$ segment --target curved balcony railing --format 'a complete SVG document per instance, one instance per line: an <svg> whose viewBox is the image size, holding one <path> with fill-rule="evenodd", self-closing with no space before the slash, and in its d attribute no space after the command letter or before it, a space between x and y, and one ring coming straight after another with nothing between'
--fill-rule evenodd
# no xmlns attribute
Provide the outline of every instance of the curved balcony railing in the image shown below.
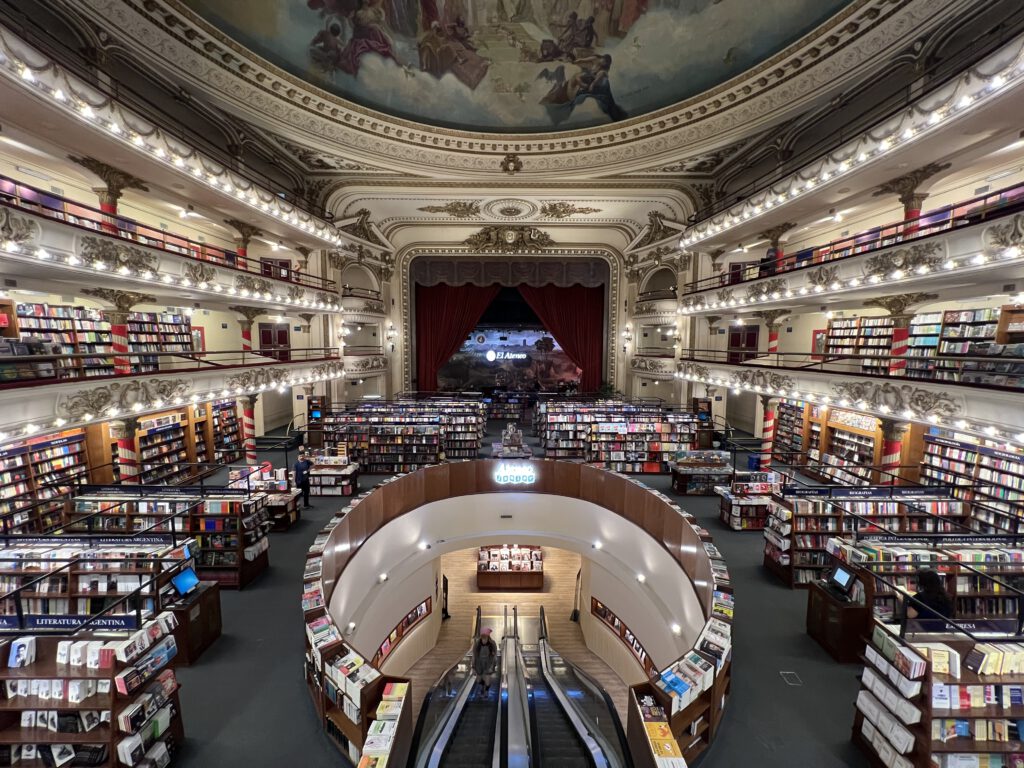
<svg viewBox="0 0 1024 768"><path fill-rule="evenodd" d="M959 49L914 74L915 87L908 87L908 82L902 78L895 82L876 86L871 94L875 100L873 106L859 105L856 113L831 132L820 136L781 163L736 189L730 189L723 198L696 211L691 218L691 224L697 224L731 208L736 203L751 197L840 147L849 141L900 113L929 93L933 92L986 58L1024 29L1024 5L1020 5L1009 15L995 20L987 30L967 38ZM858 91L851 98L860 98L864 95ZM845 104L838 104L832 111L842 109Z"/></svg>
<svg viewBox="0 0 1024 768"><path fill-rule="evenodd" d="M1017 185L928 212L917 218L887 224L819 246L784 255L780 258L766 257L756 264L749 265L744 274L720 274L690 282L684 286L683 293L689 294L730 285L737 285L768 277L789 273L887 248L894 245L920 242L943 233L975 225L988 220L1001 218L1024 210L1024 185Z"/></svg>
<svg viewBox="0 0 1024 768"><path fill-rule="evenodd" d="M738 351L693 349L683 351L681 363L742 365L748 367L876 378L906 382L915 381L1014 392L1024 391L1024 357L1007 355L940 355L933 352L927 357L889 354L871 355L839 355L808 352L765 353L750 350ZM994 346L1015 349L1018 345L996 345Z"/></svg>
<svg viewBox="0 0 1024 768"><path fill-rule="evenodd" d="M382 291L352 286L344 283L341 290L341 297L347 297L367 299L381 300L382 296Z"/></svg>
<svg viewBox="0 0 1024 768"><path fill-rule="evenodd" d="M233 270L292 283L308 288L332 292L337 288L334 281L286 267L265 264L257 258L240 256L234 251L217 247L145 225L125 216L105 213L100 210L30 186L4 176L0 176L0 205L60 221L70 226L133 243L197 261L210 263Z"/></svg>
<svg viewBox="0 0 1024 768"><path fill-rule="evenodd" d="M383 347L378 345L345 345L344 350L344 356L376 356L383 355Z"/></svg>
<svg viewBox="0 0 1024 768"><path fill-rule="evenodd" d="M339 349L332 347L280 350L242 350L207 352L151 352L51 354L0 356L0 390L81 381L100 381L133 377L200 372L208 373L224 369L295 363L323 362L340 360ZM115 358L126 360L128 365L156 365L156 370L134 370L130 373L118 373L110 371L115 365Z"/></svg>
<svg viewBox="0 0 1024 768"><path fill-rule="evenodd" d="M640 292L637 298L637 303L660 300L669 300L677 298L677 291L675 287L663 289L656 289Z"/></svg>

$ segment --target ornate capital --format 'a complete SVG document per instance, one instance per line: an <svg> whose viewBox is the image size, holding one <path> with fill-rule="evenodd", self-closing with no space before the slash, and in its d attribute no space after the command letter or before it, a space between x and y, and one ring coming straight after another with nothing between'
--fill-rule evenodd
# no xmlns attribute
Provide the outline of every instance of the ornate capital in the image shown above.
<svg viewBox="0 0 1024 768"><path fill-rule="evenodd" d="M767 239L772 247L776 249L779 247L780 240L782 236L797 226L797 223L790 222L786 222L758 233L759 238Z"/></svg>
<svg viewBox="0 0 1024 768"><path fill-rule="evenodd" d="M124 189L134 189L144 192L149 192L149 189L143 181L133 175L88 156L79 156L69 155L68 159L91 172L102 180L106 186L97 190L99 194L108 196L106 202L116 204Z"/></svg>
<svg viewBox="0 0 1024 768"><path fill-rule="evenodd" d="M872 298L864 301L865 306L874 306L883 308L893 316L902 316L907 314L907 309L912 305L934 300L938 298L938 294L926 293L909 293Z"/></svg>
<svg viewBox="0 0 1024 768"><path fill-rule="evenodd" d="M485 227L465 240L465 245L483 252L513 253L526 252L536 252L556 245L551 236L534 227L526 225L502 225Z"/></svg>
<svg viewBox="0 0 1024 768"><path fill-rule="evenodd" d="M263 231L257 227L242 221L235 219L225 219L224 223L236 230L237 234L235 239L236 245L239 249L247 249L250 240L254 237L263 236Z"/></svg>
<svg viewBox="0 0 1024 768"><path fill-rule="evenodd" d="M722 320L723 316L719 315L708 314L703 316L708 325L709 331L714 330L718 323L718 322Z"/></svg>
<svg viewBox="0 0 1024 768"><path fill-rule="evenodd" d="M860 407L878 410L884 406L894 413L899 413L909 410L918 417L925 418L933 415L942 418L950 418L963 412L963 404L952 395L944 392L937 392L908 385L896 385L889 383L861 382L844 382L833 384L833 390L837 399L844 398Z"/></svg>
<svg viewBox="0 0 1024 768"><path fill-rule="evenodd" d="M908 173L890 180L878 186L874 192L873 196L879 196L896 194L906 210L913 208L914 198L919 195L918 188L923 182L949 168L951 163L930 163Z"/></svg>
<svg viewBox="0 0 1024 768"><path fill-rule="evenodd" d="M308 267L309 258L313 251L314 250L302 245L297 245L294 249L302 258L297 268L300 271L305 271Z"/></svg>
<svg viewBox="0 0 1024 768"><path fill-rule="evenodd" d="M752 315L762 320L769 330L778 330L781 324L780 319L792 313L787 309L774 309L772 310L765 310L752 313Z"/></svg>
<svg viewBox="0 0 1024 768"><path fill-rule="evenodd" d="M304 321L305 327L306 332L309 333L311 329L311 325L313 320L318 315L315 313L298 313L298 317Z"/></svg>
<svg viewBox="0 0 1024 768"><path fill-rule="evenodd" d="M721 273L723 266L721 262L722 257L727 253L727 249L717 249L708 253L713 271L716 273Z"/></svg>
<svg viewBox="0 0 1024 768"><path fill-rule="evenodd" d="M79 420L96 418L113 413L127 410L137 404L147 407L158 407L162 404L180 403L192 387L192 382L188 379L140 379L127 382L118 382L82 390L58 398L57 413L64 418L72 420Z"/></svg>
<svg viewBox="0 0 1024 768"><path fill-rule="evenodd" d="M244 316L244 321L239 319L239 323L246 329L250 328L254 320L261 315L266 314L267 310L265 308L242 305L230 305L228 309Z"/></svg>
<svg viewBox="0 0 1024 768"><path fill-rule="evenodd" d="M882 436L885 441L902 441L910 427L909 423L892 420L893 419L881 418L881 422Z"/></svg>
<svg viewBox="0 0 1024 768"><path fill-rule="evenodd" d="M134 292L103 288L88 288L80 291L85 295L106 301L114 305L118 311L129 312L135 305L146 303L156 303L157 299L152 295Z"/></svg>

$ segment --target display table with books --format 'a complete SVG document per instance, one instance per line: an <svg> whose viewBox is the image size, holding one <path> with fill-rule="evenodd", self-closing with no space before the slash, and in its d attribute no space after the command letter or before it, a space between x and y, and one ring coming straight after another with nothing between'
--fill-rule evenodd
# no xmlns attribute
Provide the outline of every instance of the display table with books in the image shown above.
<svg viewBox="0 0 1024 768"><path fill-rule="evenodd" d="M701 450L697 451L681 451L676 454L675 461L669 463L671 470L673 492L684 495L715 495L715 486L731 484L734 472L731 455L728 451Z"/></svg>

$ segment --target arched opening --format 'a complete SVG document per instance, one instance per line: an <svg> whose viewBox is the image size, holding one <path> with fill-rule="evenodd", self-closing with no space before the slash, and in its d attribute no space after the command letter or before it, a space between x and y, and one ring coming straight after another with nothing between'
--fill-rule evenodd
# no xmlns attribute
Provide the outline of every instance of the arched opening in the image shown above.
<svg viewBox="0 0 1024 768"><path fill-rule="evenodd" d="M639 300L666 299L674 299L676 295L676 288L677 280L675 272L670 267L664 266L656 269L648 275L641 288Z"/></svg>

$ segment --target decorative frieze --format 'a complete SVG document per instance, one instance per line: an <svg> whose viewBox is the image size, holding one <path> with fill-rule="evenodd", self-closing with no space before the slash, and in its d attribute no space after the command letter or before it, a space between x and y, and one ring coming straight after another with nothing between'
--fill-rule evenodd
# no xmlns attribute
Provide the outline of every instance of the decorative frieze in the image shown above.
<svg viewBox="0 0 1024 768"><path fill-rule="evenodd" d="M901 273L904 275L913 273L926 274L939 268L944 258L942 244L938 242L929 242L882 252L868 258L864 264L864 271L866 276L886 277Z"/></svg>
<svg viewBox="0 0 1024 768"><path fill-rule="evenodd" d="M465 240L464 244L469 247L482 252L515 253L524 252L534 252L556 246L555 241L546 233L534 227L523 225L502 225L485 227Z"/></svg>
<svg viewBox="0 0 1024 768"><path fill-rule="evenodd" d="M187 263L183 265L183 273L186 279L190 280L195 285L201 286L205 283L211 283L217 278L217 270L213 267L204 264L196 263Z"/></svg>
<svg viewBox="0 0 1024 768"><path fill-rule="evenodd" d="M782 375L772 371L756 370L741 370L731 374L729 385L734 388L746 388L758 392L762 390L782 390L789 391L794 389L796 385L791 377Z"/></svg>
<svg viewBox="0 0 1024 768"><path fill-rule="evenodd" d="M191 389L193 383L187 379L146 379L118 382L81 390L58 399L57 412L62 418L78 421L87 421L101 416L130 410L136 404L148 407L160 402L170 404L181 401Z"/></svg>
<svg viewBox="0 0 1024 768"><path fill-rule="evenodd" d="M80 257L88 263L101 262L106 265L106 269L115 272L126 270L137 274L154 273L158 270L158 261L155 256L141 249L121 243L113 239L84 236L80 240L79 253Z"/></svg>
<svg viewBox="0 0 1024 768"><path fill-rule="evenodd" d="M601 209L590 207L580 206L567 202L550 202L542 204L540 211L541 218L548 218L561 220L566 219L574 215L583 215L600 213Z"/></svg>
<svg viewBox="0 0 1024 768"><path fill-rule="evenodd" d="M452 201L442 205L431 205L420 207L416 210L429 213L438 213L445 214L453 218L461 219L474 218L479 217L481 213L481 201L477 200L471 201Z"/></svg>
<svg viewBox="0 0 1024 768"><path fill-rule="evenodd" d="M235 279L235 288L239 291L248 291L253 294L260 295L271 293L273 286L268 280L261 278L248 275L238 275Z"/></svg>
<svg viewBox="0 0 1024 768"><path fill-rule="evenodd" d="M942 419L947 419L963 413L964 406L960 399L950 394L908 385L897 385L887 382L844 382L831 384L836 398L845 400L861 408L898 414L909 412L919 418L936 417Z"/></svg>
<svg viewBox="0 0 1024 768"><path fill-rule="evenodd" d="M31 218L17 215L7 208L0 208L0 247L10 251L12 245L19 246L26 244L39 237L40 229L38 223Z"/></svg>
<svg viewBox="0 0 1024 768"><path fill-rule="evenodd" d="M227 377L226 382L226 387L233 391L239 389L249 391L263 387L269 388L277 387L290 377L291 373L287 370L266 366L241 372Z"/></svg>

